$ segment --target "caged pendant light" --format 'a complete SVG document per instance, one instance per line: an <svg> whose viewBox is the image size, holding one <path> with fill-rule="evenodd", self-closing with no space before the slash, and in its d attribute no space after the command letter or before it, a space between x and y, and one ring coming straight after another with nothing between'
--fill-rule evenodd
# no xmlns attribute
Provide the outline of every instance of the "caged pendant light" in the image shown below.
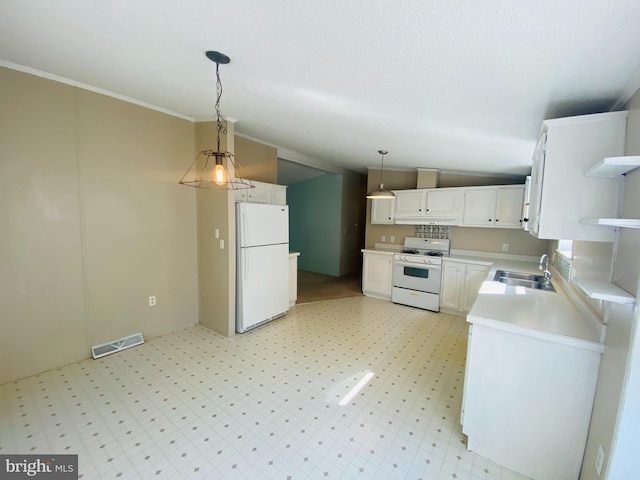
<svg viewBox="0 0 640 480"><path fill-rule="evenodd" d="M385 150L380 150L377 152L381 154L381 163L380 180L379 189L373 191L368 193L366 197L367 198L377 199L394 198L395 196L393 192L384 189L383 181L384 161L384 156L389 152Z"/></svg>
<svg viewBox="0 0 640 480"><path fill-rule="evenodd" d="M233 190L255 188L250 180L243 178L241 169L233 154L227 151L221 151L221 134L227 134L227 125L220 112L220 102L222 94L222 85L219 70L220 64L226 64L230 63L230 58L220 52L212 51L207 51L206 56L216 64L216 90L217 94L215 108L216 114L217 150L205 150L200 152L189 168L180 180L179 184L200 188L227 190Z"/></svg>

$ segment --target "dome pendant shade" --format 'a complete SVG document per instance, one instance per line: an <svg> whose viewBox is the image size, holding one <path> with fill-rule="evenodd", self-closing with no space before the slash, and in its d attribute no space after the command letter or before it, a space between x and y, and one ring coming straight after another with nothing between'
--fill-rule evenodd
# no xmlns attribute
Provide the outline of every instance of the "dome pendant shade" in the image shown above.
<svg viewBox="0 0 640 480"><path fill-rule="evenodd" d="M385 199L396 198L393 192L384 189L383 181L384 165L384 155L388 154L388 151L384 150L379 150L378 153L381 154L381 166L380 181L379 188L367 194L366 198L377 199Z"/></svg>
<svg viewBox="0 0 640 480"><path fill-rule="evenodd" d="M386 199L395 198L395 196L393 192L384 189L384 185L380 183L378 191L377 189L367 194L366 198L379 199Z"/></svg>

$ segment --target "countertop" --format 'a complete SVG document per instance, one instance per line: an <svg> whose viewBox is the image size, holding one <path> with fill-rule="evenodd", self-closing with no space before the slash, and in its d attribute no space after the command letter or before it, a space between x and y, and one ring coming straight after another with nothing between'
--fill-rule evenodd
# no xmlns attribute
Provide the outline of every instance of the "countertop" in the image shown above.
<svg viewBox="0 0 640 480"><path fill-rule="evenodd" d="M601 325L592 313L581 311L571 302L558 279L552 279L556 292L543 291L510 286L492 280L497 269L540 274L537 260L532 262L532 257L470 252L457 253L452 250L450 257L446 257L445 261L482 264L491 266L490 271L480 290L478 297L467 317L468 322L575 347L602 352L605 346L600 342ZM397 248L379 248L377 244L375 249L363 249L362 252L393 254L398 252Z"/></svg>
<svg viewBox="0 0 640 480"><path fill-rule="evenodd" d="M514 333L575 347L602 352L605 346L600 342L600 324L593 314L580 311L570 300L557 279L551 279L557 292L553 292L509 286L493 280L497 269L540 274L537 262L525 262L512 260L492 259L490 271L480 290L478 297L467 317L467 322L474 323Z"/></svg>

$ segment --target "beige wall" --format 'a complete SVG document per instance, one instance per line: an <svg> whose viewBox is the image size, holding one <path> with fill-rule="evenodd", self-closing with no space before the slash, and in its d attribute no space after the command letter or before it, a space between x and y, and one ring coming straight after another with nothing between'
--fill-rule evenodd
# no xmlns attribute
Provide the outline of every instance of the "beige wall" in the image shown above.
<svg viewBox="0 0 640 480"><path fill-rule="evenodd" d="M380 243L383 235L386 237L386 243L391 244L390 239L391 235L395 237L394 245L402 245L405 236L412 236L414 231L414 227L409 225L388 225L370 224L372 199L367 199L366 216L365 243L365 248L374 248L375 243ZM385 189L390 190L399 190L416 188L417 182L417 171L385 170L383 179ZM380 169L369 169L367 179L367 192L377 189L380 182Z"/></svg>
<svg viewBox="0 0 640 480"><path fill-rule="evenodd" d="M277 184L277 149L236 135L234 140L235 142L235 150L234 154L241 167L243 176L248 179L270 183Z"/></svg>
<svg viewBox="0 0 640 480"><path fill-rule="evenodd" d="M505 253L519 255L539 256L547 251L547 241L538 239L523 230L517 229L495 228L455 227L451 227L451 249L468 250L495 253ZM503 244L508 244L510 249L506 252L503 252Z"/></svg>
<svg viewBox="0 0 640 480"><path fill-rule="evenodd" d="M3 227L0 243L2 258L0 300L0 384L88 357L91 345L141 331L147 338L197 323L197 304L195 191L176 183L194 157L194 131L192 123L80 89L0 67L0 221ZM157 307L147 307L149 295L157 296Z"/></svg>
<svg viewBox="0 0 640 480"><path fill-rule="evenodd" d="M467 174L448 172L441 172L438 176L437 188L472 186L499 185L524 184L525 180L524 176L490 175Z"/></svg>
<svg viewBox="0 0 640 480"><path fill-rule="evenodd" d="M198 240L198 278L199 300L199 323L225 336L235 335L235 247L235 204L233 191L227 191L208 189L197 189ZM196 123L196 138L198 151L216 147L216 124L212 122ZM234 124L229 122L227 135L222 138L221 149L234 153ZM215 229L219 229L220 239L215 239ZM225 242L224 248L220 248L220 240Z"/></svg>

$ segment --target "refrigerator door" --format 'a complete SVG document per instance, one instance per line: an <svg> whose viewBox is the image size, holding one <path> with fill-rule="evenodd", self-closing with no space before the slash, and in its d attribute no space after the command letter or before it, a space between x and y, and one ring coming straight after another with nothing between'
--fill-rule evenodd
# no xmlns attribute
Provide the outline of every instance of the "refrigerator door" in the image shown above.
<svg viewBox="0 0 640 480"><path fill-rule="evenodd" d="M236 331L242 333L256 326L283 315L289 308L288 287L289 277L289 257L288 244L278 244L259 247L243 248L238 249L236 308Z"/></svg>
<svg viewBox="0 0 640 480"><path fill-rule="evenodd" d="M285 243L289 243L288 206L242 203L236 204L237 213L236 218L239 247L249 247Z"/></svg>

